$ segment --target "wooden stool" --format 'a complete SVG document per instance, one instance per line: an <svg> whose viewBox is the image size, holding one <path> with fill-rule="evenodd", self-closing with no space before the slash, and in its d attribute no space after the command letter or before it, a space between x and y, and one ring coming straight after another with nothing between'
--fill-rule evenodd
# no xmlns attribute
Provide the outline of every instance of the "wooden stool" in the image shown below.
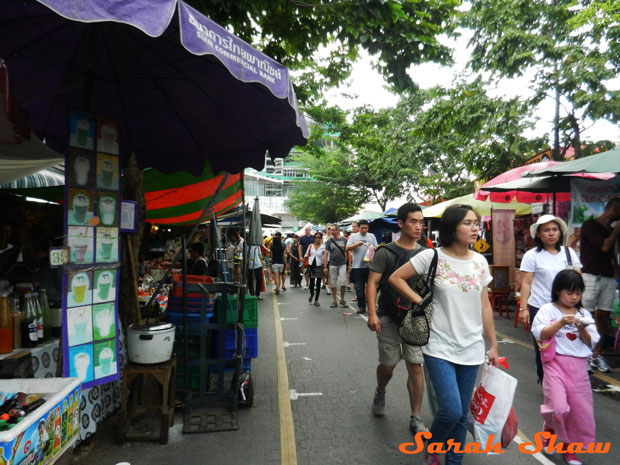
<svg viewBox="0 0 620 465"><path fill-rule="evenodd" d="M139 413L158 409L161 413L160 434L158 439L161 444L167 444L169 428L173 425L175 384L176 380L176 356L173 355L171 359L164 363L149 365L129 362L123 369L123 385L121 395L121 411L119 415L117 435L117 444L121 444L126 440L150 440L157 439L150 435L132 434L128 435L127 432L135 416ZM140 391L149 375L162 387L161 401L150 398ZM131 388L131 398L128 397ZM143 403L139 403L141 398Z"/></svg>

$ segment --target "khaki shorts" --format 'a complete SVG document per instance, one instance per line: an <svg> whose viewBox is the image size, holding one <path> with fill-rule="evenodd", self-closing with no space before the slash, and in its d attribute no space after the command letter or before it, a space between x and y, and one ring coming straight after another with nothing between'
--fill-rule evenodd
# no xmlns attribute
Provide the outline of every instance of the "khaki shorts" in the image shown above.
<svg viewBox="0 0 620 465"><path fill-rule="evenodd" d="M593 312L597 310L613 311L613 301L615 296L616 284L615 280L612 278L583 273L582 275L585 285L585 289L582 296L582 306L587 309Z"/></svg>
<svg viewBox="0 0 620 465"><path fill-rule="evenodd" d="M385 366L392 367L398 364L401 359L411 363L419 364L423 364L423 355L420 347L407 344L403 342L398 332L398 328L389 316L380 316L381 332L377 334L379 354L379 363Z"/></svg>
<svg viewBox="0 0 620 465"><path fill-rule="evenodd" d="M328 268L329 270L329 282L331 287L333 288L346 286L346 276L347 264L339 266L334 266L330 265Z"/></svg>
<svg viewBox="0 0 620 465"><path fill-rule="evenodd" d="M272 262L271 267L272 271L282 273L284 270L284 264L273 264Z"/></svg>

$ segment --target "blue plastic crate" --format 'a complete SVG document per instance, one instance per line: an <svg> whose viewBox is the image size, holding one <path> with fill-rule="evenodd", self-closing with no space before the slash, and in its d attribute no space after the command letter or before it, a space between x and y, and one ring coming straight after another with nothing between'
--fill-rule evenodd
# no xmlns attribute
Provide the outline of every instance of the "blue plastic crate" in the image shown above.
<svg viewBox="0 0 620 465"><path fill-rule="evenodd" d="M258 356L258 339L257 328L253 328L249 329L245 329L245 350L244 359L255 358ZM225 337L225 358L230 359L233 357L236 351L235 334L236 330L227 330ZM218 356L219 354L219 343L218 345Z"/></svg>
<svg viewBox="0 0 620 465"><path fill-rule="evenodd" d="M175 325L177 333L182 333L184 328L184 315L181 311L180 313L168 311L167 313L168 317L167 320ZM188 333L200 333L200 315L195 313L188 312L187 316L188 318ZM204 317L203 323L209 323L213 315L212 311L205 314L205 319Z"/></svg>

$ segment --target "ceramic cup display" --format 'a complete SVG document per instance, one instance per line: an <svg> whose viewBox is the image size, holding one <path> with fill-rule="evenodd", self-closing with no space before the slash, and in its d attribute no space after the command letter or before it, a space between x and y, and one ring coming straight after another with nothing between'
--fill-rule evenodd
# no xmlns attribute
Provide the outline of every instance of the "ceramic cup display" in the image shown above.
<svg viewBox="0 0 620 465"><path fill-rule="evenodd" d="M86 292L87 288L88 290L89 280L88 276L84 273L78 273L73 277L72 282L72 289L75 303L80 303L84 302Z"/></svg>
<svg viewBox="0 0 620 465"><path fill-rule="evenodd" d="M90 202L88 197L81 193L79 193L74 196L73 201L73 207L75 220L80 224L84 223Z"/></svg>
<svg viewBox="0 0 620 465"><path fill-rule="evenodd" d="M101 337L108 337L111 331L113 323L113 316L111 311L108 309L98 313L96 317L96 323L100 338Z"/></svg>
<svg viewBox="0 0 620 465"><path fill-rule="evenodd" d="M74 364L78 377L84 381L88 375L88 368L90 364L90 356L84 352L80 352L74 356Z"/></svg>
<svg viewBox="0 0 620 465"><path fill-rule="evenodd" d="M106 374L110 373L111 365L114 358L114 354L110 348L106 347L100 353L99 357L99 361L102 374Z"/></svg>
<svg viewBox="0 0 620 465"><path fill-rule="evenodd" d="M113 150L117 135L117 131L115 127L108 124L104 124L101 129L101 133L102 149L109 152Z"/></svg>
<svg viewBox="0 0 620 465"><path fill-rule="evenodd" d="M108 260L111 256L112 248L114 241L113 237L109 234L105 234L102 239L101 244L101 255L104 259Z"/></svg>
<svg viewBox="0 0 620 465"><path fill-rule="evenodd" d="M101 215L101 220L104 225L113 225L115 217L116 207L116 200L114 197L106 196L100 198L99 203L99 207Z"/></svg>
<svg viewBox="0 0 620 465"><path fill-rule="evenodd" d="M79 156L74 159L73 165L75 173L75 178L76 184L83 186L88 183L88 176L90 169L90 161L87 157Z"/></svg>
<svg viewBox="0 0 620 465"><path fill-rule="evenodd" d="M113 278L111 272L106 271L100 274L97 285L98 287L98 295L100 299L104 300L108 299L110 288L112 284Z"/></svg>

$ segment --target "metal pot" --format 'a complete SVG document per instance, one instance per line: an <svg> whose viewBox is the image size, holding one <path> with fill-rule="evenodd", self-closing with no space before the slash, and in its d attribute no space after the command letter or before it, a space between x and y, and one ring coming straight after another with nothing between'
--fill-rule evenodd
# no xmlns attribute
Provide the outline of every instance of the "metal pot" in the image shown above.
<svg viewBox="0 0 620 465"><path fill-rule="evenodd" d="M153 323L148 323L138 324L133 324L128 327L127 348L129 360L134 363L145 364L155 364L164 362L170 359L172 352L175 335L175 326L171 323L163 323L158 321Z"/></svg>

